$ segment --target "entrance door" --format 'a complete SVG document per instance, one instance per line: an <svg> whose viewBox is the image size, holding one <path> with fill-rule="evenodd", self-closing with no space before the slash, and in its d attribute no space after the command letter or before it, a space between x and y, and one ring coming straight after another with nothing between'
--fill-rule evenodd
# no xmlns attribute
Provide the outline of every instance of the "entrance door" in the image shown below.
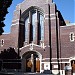
<svg viewBox="0 0 75 75"><path fill-rule="evenodd" d="M35 58L33 61L29 59L30 60L26 60L26 72L40 72L40 61L38 57L37 61Z"/></svg>
<svg viewBox="0 0 75 75"><path fill-rule="evenodd" d="M40 62L39 57L38 59L33 61L33 62L30 60L26 60L26 72L40 72Z"/></svg>
<svg viewBox="0 0 75 75"><path fill-rule="evenodd" d="M24 55L24 61L25 59L24 63L26 65L22 67L24 67L24 71L27 72L40 72L40 60L38 59L40 59L36 52L28 52L30 53L26 53L25 57Z"/></svg>
<svg viewBox="0 0 75 75"><path fill-rule="evenodd" d="M40 60L38 59L36 59L36 72L40 72Z"/></svg>
<svg viewBox="0 0 75 75"><path fill-rule="evenodd" d="M26 60L26 72L31 72L32 64L31 60Z"/></svg>

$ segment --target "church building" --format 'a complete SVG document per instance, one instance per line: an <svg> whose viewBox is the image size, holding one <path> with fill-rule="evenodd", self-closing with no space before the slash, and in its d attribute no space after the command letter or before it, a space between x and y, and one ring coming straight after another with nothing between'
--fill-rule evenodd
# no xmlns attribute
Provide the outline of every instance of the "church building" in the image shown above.
<svg viewBox="0 0 75 75"><path fill-rule="evenodd" d="M11 29L10 33L1 35L0 38L0 52L5 49L9 48L10 47L14 48L16 52L20 55L21 59L21 71L26 73L27 72L32 73L30 72L42 73L46 70L50 70L53 74L57 74L60 73L60 75L74 75L75 71L75 24L71 24L71 23L66 24L66 23L61 14L61 13L57 8L56 4L51 0L24 0L24 1L16 6L16 10L14 10L12 22Z"/></svg>

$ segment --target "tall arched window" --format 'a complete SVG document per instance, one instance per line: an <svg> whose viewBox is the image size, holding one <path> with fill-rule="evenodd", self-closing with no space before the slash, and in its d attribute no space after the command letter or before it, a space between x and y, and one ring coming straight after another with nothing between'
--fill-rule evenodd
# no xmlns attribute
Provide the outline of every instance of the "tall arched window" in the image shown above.
<svg viewBox="0 0 75 75"><path fill-rule="evenodd" d="M36 41L36 38L39 38L37 39L39 41L41 40L41 41L44 41L44 17L43 15L42 12L38 11L38 9L32 9L26 12L30 12L28 15L26 15L27 18L25 19L25 41L27 41L27 39L30 39L30 41L32 42L32 41L35 42ZM30 28L29 27L28 21L30 23ZM38 36L35 35L38 34ZM39 28L37 29L37 27ZM29 33L29 31L31 32ZM30 36L30 38L28 38ZM39 25L37 26L37 25ZM31 29L29 30L29 29ZM38 31L36 32L36 31ZM29 21L30 21L30 22ZM38 23L38 24L37 23ZM30 34L30 35L29 35Z"/></svg>
<svg viewBox="0 0 75 75"><path fill-rule="evenodd" d="M33 14L32 12L32 20L33 32L33 40L34 42L36 37L35 34L36 36L35 30L36 32L36 27L37 15L35 11Z"/></svg>
<svg viewBox="0 0 75 75"><path fill-rule="evenodd" d="M25 42L29 41L28 40L29 32L28 34L29 30L29 24L28 26L29 21L29 17L28 16L25 20Z"/></svg>
<svg viewBox="0 0 75 75"><path fill-rule="evenodd" d="M40 21L41 33L41 41L44 41L44 18L42 14L40 14Z"/></svg>

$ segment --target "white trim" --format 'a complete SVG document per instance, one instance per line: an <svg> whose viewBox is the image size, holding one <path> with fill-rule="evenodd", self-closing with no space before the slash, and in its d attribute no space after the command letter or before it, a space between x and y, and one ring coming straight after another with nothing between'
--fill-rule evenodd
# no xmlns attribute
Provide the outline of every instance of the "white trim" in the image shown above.
<svg viewBox="0 0 75 75"><path fill-rule="evenodd" d="M59 27L64 27L75 26L75 22L74 24L72 23L73 24L62 26Z"/></svg>
<svg viewBox="0 0 75 75"><path fill-rule="evenodd" d="M59 70L52 70L52 73L55 75L56 75L61 71Z"/></svg>
<svg viewBox="0 0 75 75"><path fill-rule="evenodd" d="M60 63L71 63L69 61L67 62L59 62ZM57 63L55 64L59 63L57 62L51 62L53 64ZM40 62L43 63L50 63L50 62Z"/></svg>
<svg viewBox="0 0 75 75"><path fill-rule="evenodd" d="M49 62L40 62L43 63L51 63Z"/></svg>
<svg viewBox="0 0 75 75"><path fill-rule="evenodd" d="M44 58L41 60L49 60L51 58Z"/></svg>
<svg viewBox="0 0 75 75"><path fill-rule="evenodd" d="M17 20L12 20L12 22L19 21L19 19L15 19Z"/></svg>
<svg viewBox="0 0 75 75"><path fill-rule="evenodd" d="M50 14L50 16L56 16L56 14Z"/></svg>
<svg viewBox="0 0 75 75"><path fill-rule="evenodd" d="M12 26L17 25L15 24L19 24L19 22L16 23L11 25Z"/></svg>
<svg viewBox="0 0 75 75"><path fill-rule="evenodd" d="M43 15L50 16L48 15L52 16L52 15L56 16L56 14L45 14Z"/></svg>
<svg viewBox="0 0 75 75"><path fill-rule="evenodd" d="M26 45L20 48L20 50L26 47L30 46L30 44L28 45Z"/></svg>
<svg viewBox="0 0 75 75"><path fill-rule="evenodd" d="M44 18L46 20L51 18Z"/></svg>
<svg viewBox="0 0 75 75"><path fill-rule="evenodd" d="M6 33L4 31L3 35L7 34L8 36L10 33L11 32Z"/></svg>
<svg viewBox="0 0 75 75"><path fill-rule="evenodd" d="M70 26L75 25L75 23L69 23L65 25Z"/></svg>
<svg viewBox="0 0 75 75"><path fill-rule="evenodd" d="M74 36L75 38L74 33L75 32L70 32L69 36L70 40L70 42L73 42L74 40ZM72 39L70 38L72 37ZM72 33L72 36L71 35Z"/></svg>
<svg viewBox="0 0 75 75"><path fill-rule="evenodd" d="M71 63L69 61L67 62L58 62L61 63ZM50 62L53 63L59 63L57 62Z"/></svg>
<svg viewBox="0 0 75 75"><path fill-rule="evenodd" d="M70 63L69 59L71 58L59 58L59 60L62 60L62 62L60 61L59 63ZM42 59L42 63L46 63L47 62L43 62L43 60L49 60L51 58L44 58ZM57 58L52 58L52 60L57 60ZM58 63L57 61L53 62L55 61L51 62L52 63ZM63 60L68 60L66 61ZM49 61L48 63L50 63Z"/></svg>
<svg viewBox="0 0 75 75"><path fill-rule="evenodd" d="M71 58L59 58L59 60L64 59L62 60L66 59L69 60ZM41 60L49 60L51 58L44 58ZM57 58L52 58L52 60L57 60Z"/></svg>
<svg viewBox="0 0 75 75"><path fill-rule="evenodd" d="M57 19L55 17L51 17L53 18L49 18L52 19Z"/></svg>
<svg viewBox="0 0 75 75"><path fill-rule="evenodd" d="M59 62L60 63L69 63L71 66L71 61L74 60L75 60L75 57L72 57L68 58L59 58L59 60L63 59L63 60L67 59L69 61L65 61ZM45 59L41 59L44 60L49 59L51 58L43 58ZM51 63L49 62L40 62L43 63ZM53 58L51 59L55 60L58 58ZM57 60L56 62L50 62L53 63L58 63Z"/></svg>
<svg viewBox="0 0 75 75"><path fill-rule="evenodd" d="M44 49L47 47L51 47L48 45L44 45L44 44L43 42L43 46L35 44L34 43L33 41L32 43L25 45L24 46L20 48L20 50L24 48L32 45L32 46L36 46L41 48ZM48 59L48 58L47 57L47 59Z"/></svg>
<svg viewBox="0 0 75 75"><path fill-rule="evenodd" d="M58 65L53 65L54 68L58 68Z"/></svg>
<svg viewBox="0 0 75 75"><path fill-rule="evenodd" d="M32 46L36 46L44 49L44 48L48 46L45 46L41 47L41 46L33 43L29 43L31 44L26 45L21 48L20 49L20 50L24 48L32 45Z"/></svg>
<svg viewBox="0 0 75 75"><path fill-rule="evenodd" d="M61 59L70 59L68 58L58 58ZM56 58L51 58L54 59L58 59Z"/></svg>
<svg viewBox="0 0 75 75"><path fill-rule="evenodd" d="M49 16L49 14L44 14L44 16Z"/></svg>

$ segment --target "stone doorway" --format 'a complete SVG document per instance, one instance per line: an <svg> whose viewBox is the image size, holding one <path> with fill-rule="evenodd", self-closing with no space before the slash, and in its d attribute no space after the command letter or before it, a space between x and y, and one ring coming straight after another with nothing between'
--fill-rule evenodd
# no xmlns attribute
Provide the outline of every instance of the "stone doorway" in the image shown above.
<svg viewBox="0 0 75 75"><path fill-rule="evenodd" d="M22 68L24 72L40 72L40 61L41 63L40 58L41 57L37 52L31 51L29 51L25 53L22 58L23 58L22 61L23 59L22 64Z"/></svg>

